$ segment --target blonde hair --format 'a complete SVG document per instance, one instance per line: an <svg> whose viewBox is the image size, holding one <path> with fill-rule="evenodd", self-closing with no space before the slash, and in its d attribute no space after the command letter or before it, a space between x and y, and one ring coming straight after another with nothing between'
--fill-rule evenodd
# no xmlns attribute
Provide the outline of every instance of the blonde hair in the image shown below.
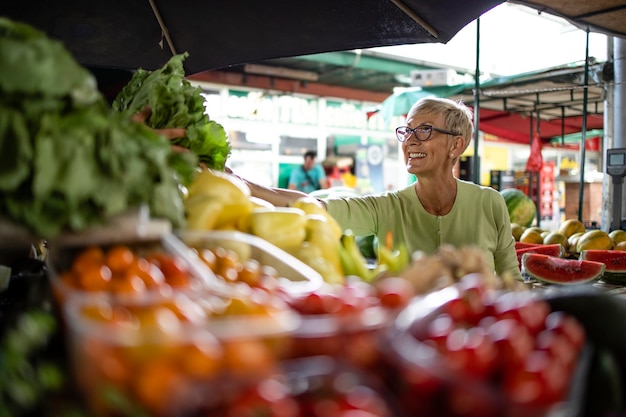
<svg viewBox="0 0 626 417"><path fill-rule="evenodd" d="M443 114L444 116L447 130L457 133L465 138L466 142L463 151L468 147L473 136L474 127L473 120L473 111L461 101L455 101L447 98L431 97L426 97L417 101L410 109L407 115L407 119L414 115L419 113L426 114Z"/></svg>

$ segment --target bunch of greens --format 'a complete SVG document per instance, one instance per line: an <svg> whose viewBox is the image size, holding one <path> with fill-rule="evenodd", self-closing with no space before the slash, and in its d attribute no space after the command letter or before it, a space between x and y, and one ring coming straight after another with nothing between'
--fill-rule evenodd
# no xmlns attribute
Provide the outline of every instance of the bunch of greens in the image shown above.
<svg viewBox="0 0 626 417"><path fill-rule="evenodd" d="M205 109L203 96L199 87L193 87L185 77L183 61L189 54L185 53L174 56L161 68L152 72L142 69L137 70L129 82L118 95L113 103L113 109L122 113L129 117L149 107L152 113L147 121L147 125L156 129L175 128L186 128L186 136L172 140L174 144L190 149L198 158L210 168L223 170L231 149L226 132L222 126L209 118Z"/></svg>
<svg viewBox="0 0 626 417"><path fill-rule="evenodd" d="M28 25L0 17L0 216L26 228L41 237L50 238L64 231L77 231L102 222L108 217L147 203L153 216L169 219L176 228L184 223L184 210L179 185L186 185L193 179L197 158L193 155L173 152L169 141L146 126L132 121L110 108L98 90L93 75L77 63L63 45Z"/></svg>

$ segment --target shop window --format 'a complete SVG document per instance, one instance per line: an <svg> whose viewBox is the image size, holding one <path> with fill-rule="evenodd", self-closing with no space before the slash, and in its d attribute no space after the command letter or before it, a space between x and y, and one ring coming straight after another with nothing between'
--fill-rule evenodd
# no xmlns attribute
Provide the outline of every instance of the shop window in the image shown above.
<svg viewBox="0 0 626 417"><path fill-rule="evenodd" d="M271 144L267 143L262 143L249 141L247 136L245 132L239 131L228 131L229 140L233 149L244 150L271 150Z"/></svg>
<svg viewBox="0 0 626 417"><path fill-rule="evenodd" d="M282 135L284 136L280 136L279 149L279 155L292 156L301 156L308 150L317 150L318 144L317 138L306 138L286 136Z"/></svg>

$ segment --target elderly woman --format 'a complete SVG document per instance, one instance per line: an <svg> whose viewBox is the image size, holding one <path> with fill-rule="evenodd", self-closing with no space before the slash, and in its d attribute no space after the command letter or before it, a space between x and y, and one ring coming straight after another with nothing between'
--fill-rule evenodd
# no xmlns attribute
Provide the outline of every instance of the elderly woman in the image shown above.
<svg viewBox="0 0 626 417"><path fill-rule="evenodd" d="M512 235L509 215L503 198L498 191L454 178L453 168L459 157L469 145L473 134L472 111L463 104L449 99L429 97L417 101L407 114L406 125L396 128L396 137L401 142L407 172L416 176L417 180L404 188L375 195L322 200L330 215L346 230L351 229L356 236L376 235L383 243L388 233L392 233L395 242L404 242L410 251L422 251L429 254L435 253L442 244L451 245L458 248L472 246L481 248L488 263L499 276L507 275L521 280L514 239ZM287 206L304 195L296 191L262 187L248 182L253 194L280 206Z"/></svg>

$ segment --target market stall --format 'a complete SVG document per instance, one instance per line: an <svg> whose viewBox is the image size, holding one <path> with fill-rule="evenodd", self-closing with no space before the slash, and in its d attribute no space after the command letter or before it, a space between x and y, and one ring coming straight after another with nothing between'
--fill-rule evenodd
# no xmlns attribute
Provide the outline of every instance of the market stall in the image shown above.
<svg viewBox="0 0 626 417"><path fill-rule="evenodd" d="M1 89L2 155L11 157L0 172L1 257L0 328L0 416L229 416L272 415L288 417L448 415L452 416L591 415L623 411L621 378L625 346L623 320L604 320L626 314L620 292L623 275L615 256L609 268L599 261L571 259L601 237L583 239L547 260L537 247L520 248L520 266L532 271L523 283L495 276L474 248L443 248L435 254L411 257L401 242L379 242L374 263L366 261L353 234L342 230L315 199L304 198L291 207L276 207L252 197L245 183L224 172L229 146L220 124L205 115L196 91L184 82L183 55L177 55L154 71L138 71L110 107L95 87L92 76L60 46L35 29L0 19L1 65ZM39 60L27 65L14 58Z"/></svg>

